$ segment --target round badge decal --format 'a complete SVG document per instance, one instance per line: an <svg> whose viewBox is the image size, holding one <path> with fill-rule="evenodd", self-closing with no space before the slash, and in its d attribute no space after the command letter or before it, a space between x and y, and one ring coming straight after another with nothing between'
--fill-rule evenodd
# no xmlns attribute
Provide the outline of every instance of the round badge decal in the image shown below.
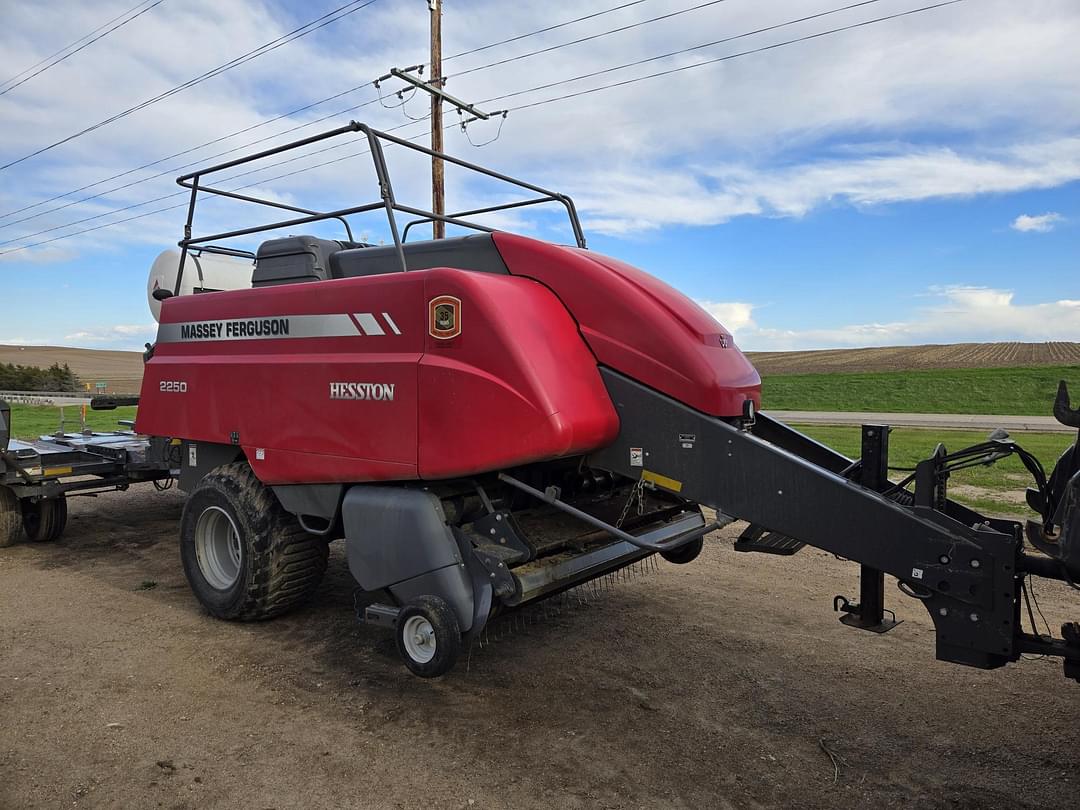
<svg viewBox="0 0 1080 810"><path fill-rule="evenodd" d="M456 337L461 334L461 300L451 295L443 295L432 299L429 303L429 334L434 338L444 340Z"/></svg>

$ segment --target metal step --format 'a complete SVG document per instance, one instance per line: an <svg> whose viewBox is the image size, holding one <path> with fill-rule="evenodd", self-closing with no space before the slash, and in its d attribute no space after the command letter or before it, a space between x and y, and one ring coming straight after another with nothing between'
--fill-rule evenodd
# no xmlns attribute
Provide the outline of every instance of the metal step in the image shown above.
<svg viewBox="0 0 1080 810"><path fill-rule="evenodd" d="M757 552L785 556L793 555L804 547L805 543L789 536L774 532L757 525L750 525L740 536L734 545L734 550L742 552Z"/></svg>

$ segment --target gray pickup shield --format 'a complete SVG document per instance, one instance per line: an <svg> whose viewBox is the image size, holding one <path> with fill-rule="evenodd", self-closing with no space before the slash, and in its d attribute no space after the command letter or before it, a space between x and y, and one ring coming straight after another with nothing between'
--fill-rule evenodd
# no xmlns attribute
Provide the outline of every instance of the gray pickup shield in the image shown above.
<svg viewBox="0 0 1080 810"><path fill-rule="evenodd" d="M433 595L444 599L456 612L462 631L468 631L473 626L473 587L456 540L446 521L439 499L431 493L420 489L358 485L350 488L344 498L341 511L346 540L346 554L351 573L365 591L389 590L398 602L403 604L418 596Z"/></svg>

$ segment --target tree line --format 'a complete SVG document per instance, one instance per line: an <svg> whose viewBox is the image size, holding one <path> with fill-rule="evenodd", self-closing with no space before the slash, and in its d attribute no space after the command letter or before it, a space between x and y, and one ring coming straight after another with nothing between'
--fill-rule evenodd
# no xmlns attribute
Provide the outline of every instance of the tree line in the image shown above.
<svg viewBox="0 0 1080 810"><path fill-rule="evenodd" d="M55 363L47 368L9 364L0 364L0 390L19 391L74 392L81 390L80 380L66 363L62 365Z"/></svg>

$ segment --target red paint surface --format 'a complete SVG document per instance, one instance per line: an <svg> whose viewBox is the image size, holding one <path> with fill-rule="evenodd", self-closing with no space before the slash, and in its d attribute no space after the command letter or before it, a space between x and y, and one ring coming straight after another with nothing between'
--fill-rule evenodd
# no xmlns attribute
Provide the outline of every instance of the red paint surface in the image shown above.
<svg viewBox="0 0 1080 810"><path fill-rule="evenodd" d="M541 284L521 278L440 269L424 273L428 299L447 294L461 299L461 335L448 341L428 337L425 353L420 362L420 395L419 460L421 478L437 478L458 476L588 451L614 441L619 422L597 369L596 361L582 340L574 322L557 298Z"/></svg>
<svg viewBox="0 0 1080 810"><path fill-rule="evenodd" d="M162 324L268 316L389 312L402 333L318 338L287 338L159 343L145 372L136 428L143 433L227 444L234 431L259 478L268 483L399 480L452 477L583 452L613 441L619 425L592 356L560 302L549 290L532 280L447 269L178 297L164 302ZM428 336L427 302L440 294L461 298L462 334L448 341ZM394 401L331 400L330 382L393 383ZM160 381L184 381L186 393L162 393Z"/></svg>
<svg viewBox="0 0 1080 810"><path fill-rule="evenodd" d="M234 431L257 475L267 483L355 482L460 477L536 461L580 454L609 444L618 432L618 418L599 376L598 361L711 415L739 415L745 399L759 400L761 381L737 348L720 348L722 329L693 302L647 274L606 257L507 234L495 234L496 243L513 275L503 276L447 268L170 298L162 306L162 324L259 317L390 313L401 334L368 335L158 343L145 372L136 427L141 433L227 444ZM461 334L446 341L428 334L428 301L444 294L460 299ZM330 399L331 382L394 384L394 401ZM184 381L186 393L162 393L161 381Z"/></svg>
<svg viewBox="0 0 1080 810"><path fill-rule="evenodd" d="M588 251L551 244L508 233L496 233L493 239L512 273L536 279L552 289L579 324L582 334L600 362L700 411L717 416L740 416L745 399L760 405L760 378L750 362L735 346L729 334L695 302L654 277L620 261ZM721 337L729 348L721 348Z"/></svg>

